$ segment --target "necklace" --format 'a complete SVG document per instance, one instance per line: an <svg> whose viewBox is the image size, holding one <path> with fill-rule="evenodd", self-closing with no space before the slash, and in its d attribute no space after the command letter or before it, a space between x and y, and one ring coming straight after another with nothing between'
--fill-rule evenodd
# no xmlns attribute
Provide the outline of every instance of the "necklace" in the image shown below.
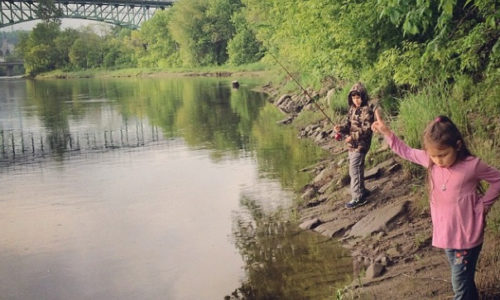
<svg viewBox="0 0 500 300"><path fill-rule="evenodd" d="M451 177L451 170L448 170L448 176L446 180L444 180L444 170L448 168L443 168L443 170L441 174L442 181L444 181L444 182L441 186L441 190L444 191L446 191L447 187L446 186L448 182Z"/></svg>

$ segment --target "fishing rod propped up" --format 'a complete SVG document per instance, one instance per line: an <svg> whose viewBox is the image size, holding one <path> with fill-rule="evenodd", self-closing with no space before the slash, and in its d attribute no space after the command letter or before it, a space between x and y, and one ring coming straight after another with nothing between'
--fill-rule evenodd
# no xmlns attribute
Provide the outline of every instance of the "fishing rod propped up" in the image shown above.
<svg viewBox="0 0 500 300"><path fill-rule="evenodd" d="M276 62L287 74L300 88L309 99L321 112L327 119L332 125L334 125L333 121L331 119L320 106L310 95L307 91L298 81L288 70L284 65L280 63L280 62L276 57L271 51L267 52L271 55Z"/></svg>

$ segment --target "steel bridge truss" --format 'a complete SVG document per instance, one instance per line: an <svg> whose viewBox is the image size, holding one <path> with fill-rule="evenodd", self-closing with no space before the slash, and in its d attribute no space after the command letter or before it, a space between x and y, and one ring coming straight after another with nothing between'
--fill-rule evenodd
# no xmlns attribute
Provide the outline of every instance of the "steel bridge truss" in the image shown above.
<svg viewBox="0 0 500 300"><path fill-rule="evenodd" d="M127 0L117 1L113 0L107 1L75 1L55 0L55 7L62 13L61 18L68 18L94 20L132 28L138 28L142 22L151 18L154 13L157 9L165 9L173 4L176 0L167 0L131 1ZM1 15L0 16L0 28L28 21L39 19L36 12L38 11L40 3L37 1L28 0L20 1L9 0L0 2Z"/></svg>

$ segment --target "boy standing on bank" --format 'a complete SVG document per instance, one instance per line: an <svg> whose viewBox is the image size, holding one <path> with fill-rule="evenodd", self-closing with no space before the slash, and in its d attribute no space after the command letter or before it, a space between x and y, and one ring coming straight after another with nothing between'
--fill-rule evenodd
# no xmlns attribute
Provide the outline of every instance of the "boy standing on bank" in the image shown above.
<svg viewBox="0 0 500 300"><path fill-rule="evenodd" d="M364 184L364 169L365 157L371 145L372 133L371 125L374 121L374 109L368 104L369 98L366 90L362 83L358 82L351 89L348 95L348 102L349 108L347 120L345 124L338 125L334 126L334 130L338 133L345 135L345 141L348 147L351 200L346 205L347 208L354 208L366 204L369 193Z"/></svg>

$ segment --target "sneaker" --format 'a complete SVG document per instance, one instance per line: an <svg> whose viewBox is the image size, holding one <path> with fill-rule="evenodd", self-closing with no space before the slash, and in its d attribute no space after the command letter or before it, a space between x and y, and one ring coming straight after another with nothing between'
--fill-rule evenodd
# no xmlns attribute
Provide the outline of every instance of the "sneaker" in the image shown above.
<svg viewBox="0 0 500 300"><path fill-rule="evenodd" d="M352 208L352 209L363 205L367 203L367 199L364 197L360 199L354 199L345 204L345 207L348 208Z"/></svg>

